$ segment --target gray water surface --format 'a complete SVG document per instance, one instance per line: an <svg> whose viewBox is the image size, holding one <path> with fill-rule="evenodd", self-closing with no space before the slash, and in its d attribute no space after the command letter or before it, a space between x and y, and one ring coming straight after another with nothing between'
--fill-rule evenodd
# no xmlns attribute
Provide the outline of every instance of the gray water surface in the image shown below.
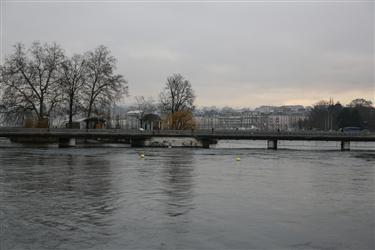
<svg viewBox="0 0 375 250"><path fill-rule="evenodd" d="M60 149L56 148L0 147L0 154L0 231L0 249L7 249L374 249L374 189L375 151L370 151L302 150L230 149L221 148L209 149L159 149L147 148L141 149L110 147ZM140 152L146 154L144 159L139 157Z"/></svg>

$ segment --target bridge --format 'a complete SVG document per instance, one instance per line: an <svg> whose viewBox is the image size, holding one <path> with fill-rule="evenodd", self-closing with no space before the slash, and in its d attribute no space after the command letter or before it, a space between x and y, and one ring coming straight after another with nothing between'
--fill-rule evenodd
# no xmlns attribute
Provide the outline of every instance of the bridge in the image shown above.
<svg viewBox="0 0 375 250"><path fill-rule="evenodd" d="M62 147L71 146L75 146L75 139L88 139L116 141L129 143L133 146L168 146L168 144L153 144L152 139L163 138L177 138L193 139L196 141L183 146L197 146L206 148L220 140L267 140L267 148L272 149L277 149L277 143L279 140L298 141L336 141L341 142L341 150L350 150L350 142L375 142L375 133L360 133L334 132L308 131L289 132L283 131L258 131L226 130L157 130L150 131L146 130L142 131L138 130L110 129L40 129L18 128L0 128L0 137L8 138L12 141L17 142L56 142Z"/></svg>

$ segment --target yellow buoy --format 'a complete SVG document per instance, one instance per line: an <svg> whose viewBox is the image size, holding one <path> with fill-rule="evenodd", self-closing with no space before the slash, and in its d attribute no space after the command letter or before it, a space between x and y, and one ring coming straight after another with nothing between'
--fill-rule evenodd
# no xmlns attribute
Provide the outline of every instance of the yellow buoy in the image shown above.
<svg viewBox="0 0 375 250"><path fill-rule="evenodd" d="M141 155L140 153L140 158L144 158L145 157L143 153Z"/></svg>
<svg viewBox="0 0 375 250"><path fill-rule="evenodd" d="M240 157L236 157L236 161L240 161L241 160Z"/></svg>

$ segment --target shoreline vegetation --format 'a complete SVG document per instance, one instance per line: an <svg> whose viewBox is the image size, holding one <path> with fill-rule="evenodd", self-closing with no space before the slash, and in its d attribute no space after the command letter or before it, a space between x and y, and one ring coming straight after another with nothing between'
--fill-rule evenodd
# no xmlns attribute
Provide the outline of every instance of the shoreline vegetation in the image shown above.
<svg viewBox="0 0 375 250"><path fill-rule="evenodd" d="M46 43L34 42L28 49L21 43L15 44L13 53L7 56L0 68L0 123L4 126L21 126L33 128L62 127L73 128L75 120L93 119L107 121L119 119L120 114L113 111L124 109L117 103L129 95L129 84L122 74L117 73L117 61L108 48L102 45L92 50L68 57L62 47L55 43ZM176 73L167 77L164 87L159 94L157 101L151 97L137 96L133 105L129 106L136 118L140 128L147 127L144 123L145 118L151 114L161 116L157 123L150 125L158 129L186 130L200 128L196 117L197 109L194 103L196 96L191 83L182 74ZM303 114L293 125L293 129L300 130L338 130L348 127L355 127L375 132L375 110L372 101L361 98L357 98L344 107L340 102L328 101L320 101L311 107L304 108ZM237 115L242 119L240 114L233 109L228 107L229 112L219 111L214 108L204 107L201 115L207 117ZM86 121L86 128L103 128L100 124L91 125ZM271 129L284 129L276 120ZM259 119L268 119L266 111L260 114ZM264 129L262 124L250 125L258 129ZM239 129L237 125L231 129Z"/></svg>

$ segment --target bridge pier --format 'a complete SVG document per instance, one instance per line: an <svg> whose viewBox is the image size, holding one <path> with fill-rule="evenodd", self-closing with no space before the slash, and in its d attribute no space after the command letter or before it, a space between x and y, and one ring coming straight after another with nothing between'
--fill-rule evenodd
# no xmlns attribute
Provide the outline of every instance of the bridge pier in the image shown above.
<svg viewBox="0 0 375 250"><path fill-rule="evenodd" d="M210 140L203 140L205 139L201 140L202 148L210 149L209 148L211 143L210 144Z"/></svg>
<svg viewBox="0 0 375 250"><path fill-rule="evenodd" d="M131 147L144 147L145 145L145 139L136 139L132 138L131 137L130 142Z"/></svg>
<svg viewBox="0 0 375 250"><path fill-rule="evenodd" d="M71 147L75 147L76 145L76 139L74 138L59 138L58 143L59 147L62 148Z"/></svg>
<svg viewBox="0 0 375 250"><path fill-rule="evenodd" d="M267 149L270 149L277 150L277 140L275 139L271 139L273 140L268 140L267 143Z"/></svg>
<svg viewBox="0 0 375 250"><path fill-rule="evenodd" d="M341 141L341 151L349 151L350 149L350 141Z"/></svg>

